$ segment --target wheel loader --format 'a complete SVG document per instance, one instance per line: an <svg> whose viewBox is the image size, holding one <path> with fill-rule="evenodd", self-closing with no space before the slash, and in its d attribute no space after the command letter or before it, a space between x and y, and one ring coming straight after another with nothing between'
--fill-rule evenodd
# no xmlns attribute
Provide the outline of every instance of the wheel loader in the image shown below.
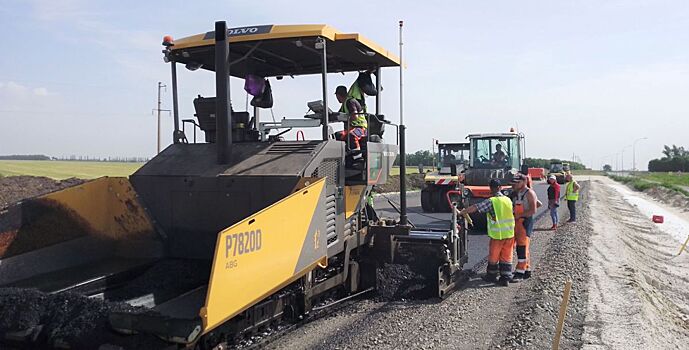
<svg viewBox="0 0 689 350"><path fill-rule="evenodd" d="M404 150L405 126L392 123L382 112L380 102L382 72L391 67L400 67L399 57L361 35L344 33L326 25L266 25L229 28L220 20L214 30L179 39L166 36L163 42L163 59L170 66L174 122L173 143L127 178L105 177L15 204L0 212L0 290L29 294L40 290L40 302L58 296L76 295L119 305L106 311L108 335L105 342L56 337L47 320L39 319L2 331L0 343L21 348L97 348L102 345L141 344L124 340L143 335L154 336L170 348L211 348L228 345L278 322L297 322L328 300L348 297L376 287L377 269L384 264L421 264L432 272L431 284L436 297L444 297L460 282L462 266L467 262L466 231L462 218L455 218L446 230L415 227L407 220L403 169L401 174L402 200L399 219L373 218L366 204L373 185L385 183L399 150ZM351 149L347 143L334 140L332 123L349 119L331 110L329 75L346 73L375 74L373 113L366 113L369 133L359 149ZM282 79L298 79L303 76L320 76L307 115L275 120L262 118L260 111L273 103L269 83L278 88ZM199 96L193 100L196 122L204 136L204 142L190 142L180 128L178 68L209 72L214 76L215 96ZM256 94L252 101L253 110L238 111L230 104L230 77L243 81L245 89ZM317 130L318 139L285 141L285 130ZM29 310L42 305L12 305ZM166 266L174 266L160 274L151 274ZM78 317L95 320L95 316L81 313Z"/></svg>
<svg viewBox="0 0 689 350"><path fill-rule="evenodd" d="M422 210L429 213L436 212L450 212L450 205L446 197L448 192L456 189L457 185L463 181L463 172L469 163L469 143L436 143L438 149L436 169L425 174L424 179L424 186L421 191L421 200Z"/></svg>
<svg viewBox="0 0 689 350"><path fill-rule="evenodd" d="M525 139L524 135L511 130L506 133L494 133L472 134L467 136L470 146L470 159L468 168L464 172L462 191L463 191L463 206L470 206L490 197L489 180L494 179L499 179L503 185L501 190L506 196L511 193L510 181L517 172L527 175L527 186L532 187L532 181L528 173L528 167L524 162L524 148ZM472 217L475 227L482 228L486 225L485 215L474 214Z"/></svg>

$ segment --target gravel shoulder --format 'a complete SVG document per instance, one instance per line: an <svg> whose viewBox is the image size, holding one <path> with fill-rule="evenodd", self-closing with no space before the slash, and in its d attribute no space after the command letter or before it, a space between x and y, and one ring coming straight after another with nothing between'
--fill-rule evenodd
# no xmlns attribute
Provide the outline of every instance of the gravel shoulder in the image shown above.
<svg viewBox="0 0 689 350"><path fill-rule="evenodd" d="M590 299L586 321L583 349L629 348L631 344L641 349L677 349L686 348L689 337L689 278L685 275L689 268L689 253L678 256L679 244L672 236L651 222L649 218L625 200L610 179L602 178L594 181L592 196L592 218L594 222L589 254L591 258Z"/></svg>
<svg viewBox="0 0 689 350"><path fill-rule="evenodd" d="M587 277L586 252L590 223L587 202L588 184L584 183L578 223L565 225L556 232L544 231L544 227L550 227L550 218L545 216L537 223L538 230L532 238L532 262L535 266L534 278L506 287L499 287L483 282L479 277L486 269L485 261L473 266L476 272L464 286L444 300L406 301L382 302L374 298L360 301L327 317L308 323L268 345L275 349L358 349L362 348L393 349L405 348L424 349L434 348L441 349L547 348L551 346L559 304L565 280L569 278L575 281L562 348L575 348L580 346L583 329L587 287L585 281ZM566 206L560 206L564 213ZM561 215L563 220L568 216Z"/></svg>

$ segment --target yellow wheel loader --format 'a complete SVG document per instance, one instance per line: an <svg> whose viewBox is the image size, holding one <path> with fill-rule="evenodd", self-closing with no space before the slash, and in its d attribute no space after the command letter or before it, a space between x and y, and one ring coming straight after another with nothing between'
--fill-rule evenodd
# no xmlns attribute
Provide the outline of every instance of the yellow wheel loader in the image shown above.
<svg viewBox="0 0 689 350"><path fill-rule="evenodd" d="M42 317L2 331L0 343L33 348L97 348L101 345L140 344L129 337L151 335L174 348L211 348L234 341L274 323L299 321L326 300L354 295L376 287L376 271L382 264L416 262L430 268L436 297L446 296L461 278L462 265L466 262L466 236L462 219L455 219L447 230L417 229L408 222L404 200L399 221L375 218L366 202L373 186L385 182L400 148L384 140L385 127L400 129L389 137L404 146L404 125L394 125L382 114L380 101L382 70L401 66L398 57L359 34L342 33L326 25L267 25L228 29L224 21L215 23L215 30L175 40L169 36L164 38L164 60L171 66L174 126L173 143L128 178L102 178L12 205L0 214L0 292L40 291L41 301L60 296L76 295L122 306L107 309L107 325L115 333L89 339L55 338L54 324ZM367 113L368 133L358 150L332 138L332 122L349 120L328 108L334 86L328 85L328 75L348 72L375 73L374 113ZM310 102L308 115L277 120L261 120L260 109L273 104L270 83L277 87L283 78L318 75L321 82L312 88L318 101ZM216 96L197 97L194 101L196 124L205 136L205 142L189 142L180 128L177 68L213 72ZM241 79L254 96L252 111L237 111L230 106L230 77ZM284 131L294 129L318 129L319 139L285 142ZM12 305L26 311L31 305ZM78 317L89 319L82 310Z"/></svg>
<svg viewBox="0 0 689 350"><path fill-rule="evenodd" d="M425 174L424 179L424 186L421 192L421 200L422 210L429 213L436 212L449 212L451 208L446 198L446 194L450 191L456 189L463 180L463 171L468 167L469 159L469 143L440 143L436 141L437 149L437 160L436 169Z"/></svg>

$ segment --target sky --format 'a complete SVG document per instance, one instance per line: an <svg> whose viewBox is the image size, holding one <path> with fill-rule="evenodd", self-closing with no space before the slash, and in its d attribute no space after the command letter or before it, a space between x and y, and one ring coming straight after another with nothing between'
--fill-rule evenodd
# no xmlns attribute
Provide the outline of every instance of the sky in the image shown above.
<svg viewBox="0 0 689 350"><path fill-rule="evenodd" d="M344 2L302 1L86 1L78 0L44 1L0 0L0 30L3 36L0 58L0 154L45 154L53 156L153 156L156 151L156 102L158 81L170 86L170 65L163 63L161 42L164 34L179 38L212 30L216 20L226 20L231 28L246 25L326 23L344 32L358 32L393 52L398 50L398 20L404 20L404 117L408 130L408 151L431 149L432 139L450 142L462 141L468 133L508 131L513 126L526 135L527 156L570 159L575 156L589 166L599 169L604 162L630 168L635 140L637 168L645 169L649 159L660 157L663 144L689 145L689 2L656 0L594 1L348 1ZM275 119L302 117L308 101L320 99L319 77L299 77L273 83ZM178 70L181 119L193 116L193 97L214 95L214 78L212 72ZM382 111L389 120L399 120L399 71L392 68L383 71ZM234 109L242 110L246 101L240 80L231 83ZM172 118L163 114L163 143L171 143ZM328 86L351 83L355 76L333 74ZM163 90L163 109L171 108L171 89ZM317 138L318 131L306 133Z"/></svg>

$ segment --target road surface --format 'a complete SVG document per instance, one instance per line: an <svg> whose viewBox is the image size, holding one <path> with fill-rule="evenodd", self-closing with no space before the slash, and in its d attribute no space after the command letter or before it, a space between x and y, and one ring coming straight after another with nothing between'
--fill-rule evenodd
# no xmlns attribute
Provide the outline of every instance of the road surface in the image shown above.
<svg viewBox="0 0 689 350"><path fill-rule="evenodd" d="M419 226L429 226L449 229L451 213L424 213L421 207L420 198L420 192L414 191L407 194L408 218L413 224ZM483 232L472 231L469 236L468 249L469 261L463 268L470 269L483 260L487 256L488 236ZM387 200L389 199L397 205L399 202L399 194L390 194L375 197L374 202L375 207L380 216L393 217L399 217L398 213L390 206ZM546 214L547 206L547 190L548 184L543 181L534 181L534 188L540 201L545 204L537 210L536 218L542 214Z"/></svg>

